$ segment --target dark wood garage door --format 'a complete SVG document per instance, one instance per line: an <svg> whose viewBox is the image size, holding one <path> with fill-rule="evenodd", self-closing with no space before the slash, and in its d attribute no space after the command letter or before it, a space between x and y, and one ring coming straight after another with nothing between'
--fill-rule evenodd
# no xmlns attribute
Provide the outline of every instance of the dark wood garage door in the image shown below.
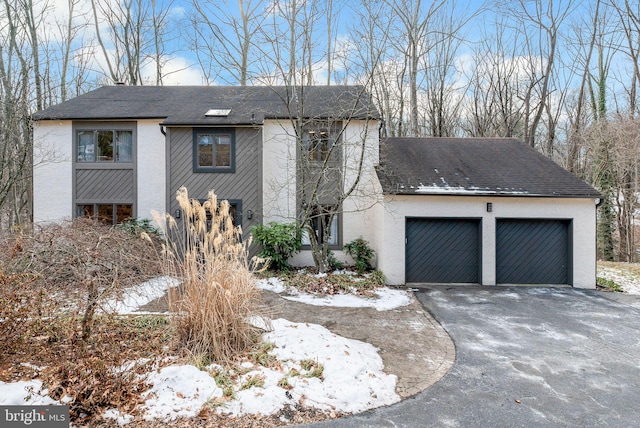
<svg viewBox="0 0 640 428"><path fill-rule="evenodd" d="M496 238L496 279L498 284L569 284L570 250L569 234L570 230L570 220L565 220L498 219L497 223Z"/></svg>
<svg viewBox="0 0 640 428"><path fill-rule="evenodd" d="M479 266L480 254L480 219L459 219L409 218L406 223L406 282L411 283L478 283L480 272Z"/></svg>

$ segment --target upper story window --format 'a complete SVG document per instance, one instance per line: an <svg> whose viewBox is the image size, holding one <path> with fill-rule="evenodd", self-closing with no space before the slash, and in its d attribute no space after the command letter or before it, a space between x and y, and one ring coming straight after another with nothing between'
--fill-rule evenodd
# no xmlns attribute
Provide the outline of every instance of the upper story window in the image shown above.
<svg viewBox="0 0 640 428"><path fill-rule="evenodd" d="M129 130L82 130L77 132L77 162L104 162L108 163L117 162L133 162L133 131Z"/></svg>
<svg viewBox="0 0 640 428"><path fill-rule="evenodd" d="M233 130L227 129L194 129L194 172L235 172L235 134Z"/></svg>
<svg viewBox="0 0 640 428"><path fill-rule="evenodd" d="M331 124L326 121L316 121L305 126L302 132L302 141L303 149L309 162L322 162L326 161L331 153L331 148L338 142L339 134L337 124Z"/></svg>

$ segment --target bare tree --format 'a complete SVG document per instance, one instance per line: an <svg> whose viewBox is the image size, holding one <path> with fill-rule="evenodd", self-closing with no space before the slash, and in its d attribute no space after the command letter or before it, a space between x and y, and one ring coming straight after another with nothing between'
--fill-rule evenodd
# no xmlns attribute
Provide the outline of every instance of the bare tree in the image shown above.
<svg viewBox="0 0 640 428"><path fill-rule="evenodd" d="M259 0L238 0L238 16L234 15L226 1L222 2L216 1L193 1L194 13L192 19L194 33L192 38L199 64L210 83L219 78L226 83L244 86L248 84L253 65L257 55L255 54L257 42L255 38L266 17L264 3Z"/></svg>

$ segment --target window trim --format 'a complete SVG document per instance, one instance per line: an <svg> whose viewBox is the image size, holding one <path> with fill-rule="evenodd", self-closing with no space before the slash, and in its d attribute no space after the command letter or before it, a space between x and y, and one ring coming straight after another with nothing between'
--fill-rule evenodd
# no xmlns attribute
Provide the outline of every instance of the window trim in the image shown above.
<svg viewBox="0 0 640 428"><path fill-rule="evenodd" d="M114 125L92 126L84 125L74 127L74 161L76 165L94 168L99 165L105 165L107 168L116 166L120 167L127 165L131 165L135 163L136 155L136 132L135 127L124 125ZM119 132L131 132L131 148L130 159L125 161L117 160L117 154L118 150L115 137L114 138L112 149L112 160L106 161L102 161L98 160L98 134L101 132L111 132L113 135ZM94 160L90 161L80 160L78 151L80 146L80 133L92 133L92 140L94 151Z"/></svg>
<svg viewBox="0 0 640 428"><path fill-rule="evenodd" d="M82 211L82 207L92 204L94 212L93 217L91 220L95 221L99 221L98 214L99 211L98 206L103 205L107 206L111 205L113 210L111 226L112 224L114 226L120 223L117 222L117 206L121 205L130 206L131 208L131 215L128 219L132 219L136 218L135 211L135 204L131 203L121 202L76 202L75 218L87 218Z"/></svg>
<svg viewBox="0 0 640 428"><path fill-rule="evenodd" d="M302 130L303 135L302 144L303 151L302 155L310 165L320 165L327 161L331 163L337 161L336 154L332 151L334 147L341 145L343 138L342 130L343 126L342 121L322 120L313 120L303 125ZM316 144L312 144L312 138L305 139L304 136L311 134L319 134L326 133L326 139L320 138L316 140ZM322 149L326 142L326 152Z"/></svg>
<svg viewBox="0 0 640 428"><path fill-rule="evenodd" d="M236 167L236 147L235 128L198 128L193 128L192 143L193 173L235 173ZM198 154L198 136L204 134L221 134L230 135L231 142L230 145L230 166L226 166L222 167L218 166L203 166L199 165Z"/></svg>

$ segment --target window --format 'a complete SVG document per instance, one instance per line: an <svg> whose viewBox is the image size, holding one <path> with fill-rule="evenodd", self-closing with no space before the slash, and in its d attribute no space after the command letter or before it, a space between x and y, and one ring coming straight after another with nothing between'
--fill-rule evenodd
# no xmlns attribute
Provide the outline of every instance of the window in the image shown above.
<svg viewBox="0 0 640 428"><path fill-rule="evenodd" d="M235 172L235 135L233 130L225 129L194 129L194 172Z"/></svg>
<svg viewBox="0 0 640 428"><path fill-rule="evenodd" d="M119 224L133 217L132 204L79 204L77 207L77 217L83 217L96 220L102 223L114 225Z"/></svg>
<svg viewBox="0 0 640 428"><path fill-rule="evenodd" d="M330 126L328 122L316 122L304 127L302 133L302 141L303 149L306 153L308 161L313 162L324 162L329 156L333 144L337 142L338 136L337 126Z"/></svg>
<svg viewBox="0 0 640 428"><path fill-rule="evenodd" d="M328 205L315 206L312 212L310 221L318 242L319 243L324 243L326 239L329 246L339 246L339 232L338 223L339 215L334 213L330 226L328 223L333 207ZM310 240L306 230L303 232L302 245L310 245ZM328 235L324 233L326 229Z"/></svg>
<svg viewBox="0 0 640 428"><path fill-rule="evenodd" d="M83 130L77 132L77 162L133 162L133 131L129 130Z"/></svg>

